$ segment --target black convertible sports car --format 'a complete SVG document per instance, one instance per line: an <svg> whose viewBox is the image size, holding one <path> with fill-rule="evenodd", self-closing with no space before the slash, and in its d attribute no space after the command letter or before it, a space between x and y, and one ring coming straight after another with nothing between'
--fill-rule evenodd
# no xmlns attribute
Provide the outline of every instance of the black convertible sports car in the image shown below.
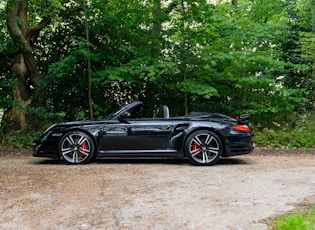
<svg viewBox="0 0 315 230"><path fill-rule="evenodd" d="M60 158L70 164L75 164L86 163L96 157L163 157L182 158L187 157L190 162L194 165L214 165L220 158L249 153L253 150L253 134L248 125L250 115L244 114L235 119L224 115L215 113L195 112L182 117L169 117L169 111L167 105L162 107L163 118L137 118L143 109L143 103L139 101L135 101L122 107L116 112L103 119L86 121L70 122L53 125L43 133L33 140L33 156L40 157Z"/></svg>

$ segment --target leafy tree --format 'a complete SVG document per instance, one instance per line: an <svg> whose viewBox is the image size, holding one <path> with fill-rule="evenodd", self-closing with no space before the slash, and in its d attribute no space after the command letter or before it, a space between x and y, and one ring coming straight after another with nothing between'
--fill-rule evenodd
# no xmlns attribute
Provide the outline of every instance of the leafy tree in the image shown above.
<svg viewBox="0 0 315 230"><path fill-rule="evenodd" d="M256 114L257 121L274 114L292 113L296 106L313 100L313 33L310 15L312 1L291 1L272 0L252 1L246 0L218 1L214 4L204 0L187 1L183 0L166 1L162 0L137 1L105 0L50 1L47 6L45 0L35 2L8 0L6 7L8 14L3 14L2 20L9 18L9 25L13 24L21 31L26 30L30 34L23 33L25 43L20 43L12 37L14 30L2 27L0 53L2 58L0 62L7 63L11 60L31 57L33 70L25 63L15 62L21 72L14 72L4 64L5 68L1 69L1 107L6 109L10 105L18 111L10 126L20 129L28 123L23 121L27 111L47 119L51 115L67 120L101 117L120 105L135 99L143 100L148 104L168 104L171 108L171 115L181 115L193 110L212 111L226 113L233 115L246 112ZM8 17L22 7L26 10L28 17ZM10 115L9 109L6 114L6 121L10 123Z"/></svg>
<svg viewBox="0 0 315 230"><path fill-rule="evenodd" d="M281 52L282 39L287 37L287 27L286 6L280 1L269 1L233 1L234 4L222 2L212 5L202 1L194 1L190 2L182 1L173 9L171 18L173 27L166 31L170 41L167 51L171 50L168 55L177 67L177 75L173 76L173 83L176 88L185 93L186 112L190 110L209 110L231 114L245 112L257 114L280 113L287 111L291 111L295 104L300 102L298 91L292 88L286 88L283 83L283 79L286 75L286 68L294 66L282 59ZM269 8L265 9L266 4Z"/></svg>
<svg viewBox="0 0 315 230"><path fill-rule="evenodd" d="M26 116L26 108L31 104L34 106L38 106L39 102L38 86L40 79L40 73L35 59L34 50L34 45L39 35L40 31L50 23L52 19L52 15L61 8L61 2L57 1L53 1L49 3L45 1L39 1L33 2L17 0L8 0L6 7L6 24L10 35L16 47L19 47L13 55L11 67L11 74L10 78L12 83L12 105L6 112L4 118L10 129L19 130L23 129L27 125ZM37 14L41 11L41 15Z"/></svg>
<svg viewBox="0 0 315 230"><path fill-rule="evenodd" d="M299 35L298 46L296 47L302 62L306 64L307 68L305 68L303 72L305 75L300 79L295 82L302 84L302 87L306 89L306 96L310 101L309 105L314 105L315 97L315 54L314 56L315 48L315 1L311 0L307 1L300 1L295 7L295 11L299 16L295 22L298 27L299 31Z"/></svg>
<svg viewBox="0 0 315 230"><path fill-rule="evenodd" d="M10 66L8 65L13 57L13 54L17 52L18 48L18 46L16 45L11 41L9 36L7 32L5 6L1 4L0 11L0 29L1 33L0 34L0 66L1 64L0 73L0 79L1 77L0 86L0 96L1 100L0 101L1 114L2 116L3 109L8 107L11 103L10 104L11 92L11 87L10 87L13 82L8 79L7 77L10 73Z"/></svg>

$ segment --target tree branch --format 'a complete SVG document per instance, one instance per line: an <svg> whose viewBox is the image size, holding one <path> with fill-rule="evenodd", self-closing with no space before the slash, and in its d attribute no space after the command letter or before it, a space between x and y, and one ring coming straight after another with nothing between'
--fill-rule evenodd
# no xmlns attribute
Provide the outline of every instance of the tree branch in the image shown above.
<svg viewBox="0 0 315 230"><path fill-rule="evenodd" d="M6 11L7 15L6 22L8 29L8 30L15 42L17 42L22 48L24 52L32 52L32 48L27 40L27 39L23 33L17 22L17 19L19 11L19 4L20 4L19 0L8 0L8 5L7 3Z"/></svg>
<svg viewBox="0 0 315 230"><path fill-rule="evenodd" d="M45 27L51 22L52 18L51 16L47 17L44 17L40 23L36 26L31 28L32 32L33 30L34 32L39 31Z"/></svg>

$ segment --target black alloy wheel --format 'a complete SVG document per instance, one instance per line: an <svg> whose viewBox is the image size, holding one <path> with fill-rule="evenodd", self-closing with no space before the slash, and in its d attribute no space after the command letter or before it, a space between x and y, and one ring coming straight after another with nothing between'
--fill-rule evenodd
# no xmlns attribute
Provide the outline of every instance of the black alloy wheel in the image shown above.
<svg viewBox="0 0 315 230"><path fill-rule="evenodd" d="M186 155L189 160L193 165L202 166L210 166L215 164L219 160L222 153L223 148L222 146L222 142L218 135L211 131L207 130L200 130L191 134L186 141L185 146Z"/></svg>
<svg viewBox="0 0 315 230"><path fill-rule="evenodd" d="M72 131L64 135L60 142L59 149L60 154L61 158L67 163L70 164L79 164L88 163L92 158L94 154L94 145L93 141L90 136L89 136L83 132L79 131Z"/></svg>

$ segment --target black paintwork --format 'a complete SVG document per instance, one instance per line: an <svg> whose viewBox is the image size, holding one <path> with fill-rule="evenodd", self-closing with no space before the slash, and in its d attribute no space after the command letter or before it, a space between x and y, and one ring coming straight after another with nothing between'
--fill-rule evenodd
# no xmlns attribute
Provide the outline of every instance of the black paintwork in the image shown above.
<svg viewBox="0 0 315 230"><path fill-rule="evenodd" d="M95 154L99 157L116 157L120 156L129 157L140 157L144 156L184 158L185 156L184 149L185 141L189 135L198 130L210 130L218 134L222 141L224 149L222 155L226 157L230 156L250 153L253 149L253 133L250 131L241 131L233 129L232 126L241 123L247 123L250 115L242 115L238 120L221 114L205 113L191 113L186 116L169 118L145 118L138 119L132 117L136 110L143 105L141 101L134 101L104 119L55 124L42 134L33 140L33 156L38 157L44 157L59 158L60 156L58 151L61 138L67 133L74 130L78 130L86 133L93 139L95 146Z"/></svg>

